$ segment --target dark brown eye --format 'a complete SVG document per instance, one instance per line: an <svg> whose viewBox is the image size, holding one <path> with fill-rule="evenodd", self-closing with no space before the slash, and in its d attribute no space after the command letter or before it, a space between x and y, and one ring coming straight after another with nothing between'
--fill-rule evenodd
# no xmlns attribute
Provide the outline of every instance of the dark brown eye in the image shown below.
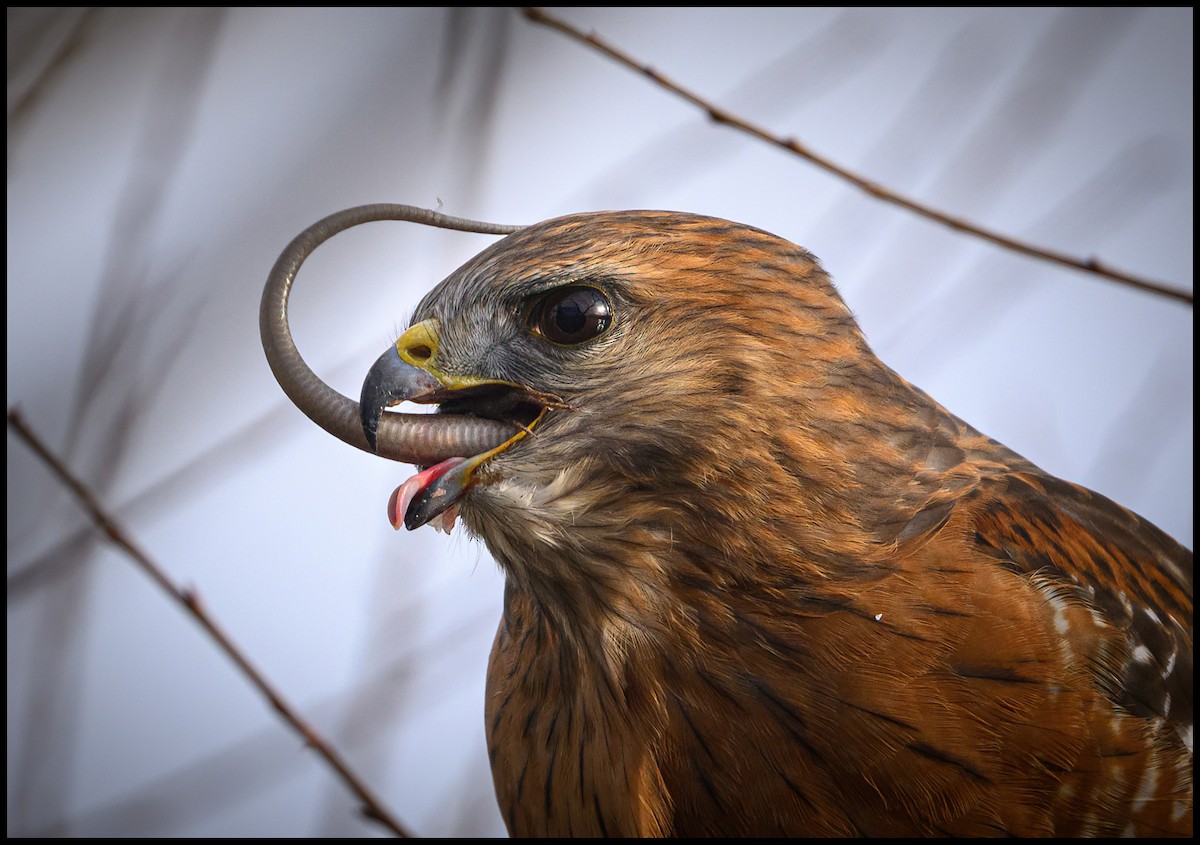
<svg viewBox="0 0 1200 845"><path fill-rule="evenodd" d="M530 316L530 328L553 342L566 345L577 344L593 339L608 329L612 321L612 308L606 296L598 289L585 286L567 286L550 291L536 306Z"/></svg>

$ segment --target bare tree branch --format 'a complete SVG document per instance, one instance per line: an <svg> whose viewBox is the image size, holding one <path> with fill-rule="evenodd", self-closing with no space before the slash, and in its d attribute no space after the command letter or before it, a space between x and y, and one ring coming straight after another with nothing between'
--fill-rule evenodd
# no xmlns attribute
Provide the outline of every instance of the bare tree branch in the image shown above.
<svg viewBox="0 0 1200 845"><path fill-rule="evenodd" d="M363 815L383 825L401 838L411 835L387 810L335 750L264 677L205 609L197 592L192 588L181 588L174 583L162 568L134 543L128 532L106 512L87 486L74 475L41 440L25 422L18 409L12 407L7 414L8 425L20 437L74 495L100 531L127 554L148 576L172 598L186 608L280 715L334 770L361 801Z"/></svg>
<svg viewBox="0 0 1200 845"><path fill-rule="evenodd" d="M1103 263L1095 257L1081 258L1034 245L987 229L969 221L932 208L880 185L817 153L795 138L780 137L718 106L677 84L647 64L640 62L592 33L585 33L566 22L549 14L539 7L523 7L523 15L531 22L547 26L597 50L706 112L713 122L726 125L795 154L880 200L891 203L925 218L1015 252L1099 276L1126 285L1181 301L1190 306L1194 303L1194 294L1165 283L1126 273Z"/></svg>

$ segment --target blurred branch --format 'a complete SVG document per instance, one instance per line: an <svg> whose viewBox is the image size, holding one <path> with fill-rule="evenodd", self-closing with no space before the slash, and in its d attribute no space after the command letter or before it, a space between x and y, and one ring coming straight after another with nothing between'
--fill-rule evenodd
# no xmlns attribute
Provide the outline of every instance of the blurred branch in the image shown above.
<svg viewBox="0 0 1200 845"><path fill-rule="evenodd" d="M25 422L18 409L12 407L7 414L8 424L71 492L87 512L98 529L119 547L160 587L192 615L282 717L330 765L362 803L362 811L365 816L382 824L402 838L410 835L376 798L369 788L354 774L337 752L260 673L204 608L195 589L177 587L164 570L134 543L127 531L106 512L92 493L49 449Z"/></svg>
<svg viewBox="0 0 1200 845"><path fill-rule="evenodd" d="M99 15L100 7L60 7L20 8L16 16L10 6L8 17L7 129L10 136L10 156L11 152L11 135L21 122L21 117L69 63Z"/></svg>
<svg viewBox="0 0 1200 845"><path fill-rule="evenodd" d="M1193 293L1164 283L1120 271L1093 257L1081 258L1030 244L984 228L969 221L932 208L875 183L828 158L818 154L796 139L780 137L716 105L675 83L649 65L640 62L593 34L586 33L536 7L523 7L523 15L531 22L547 26L597 50L706 112L714 122L728 126L795 154L880 200L891 203L927 219L1018 253L1096 275L1122 284L1181 301L1190 306L1194 303Z"/></svg>

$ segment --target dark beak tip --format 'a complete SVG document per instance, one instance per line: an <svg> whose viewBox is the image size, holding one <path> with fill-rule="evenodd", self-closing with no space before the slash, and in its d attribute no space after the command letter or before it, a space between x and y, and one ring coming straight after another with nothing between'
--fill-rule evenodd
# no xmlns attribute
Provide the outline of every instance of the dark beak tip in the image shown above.
<svg viewBox="0 0 1200 845"><path fill-rule="evenodd" d="M448 459L422 472L422 486L408 504L403 519L405 527L411 531L433 521L461 499L470 483L470 471L474 464L466 459L457 457Z"/></svg>
<svg viewBox="0 0 1200 845"><path fill-rule="evenodd" d="M372 367L364 381L360 397L359 409L364 436L373 454L378 452L377 436L380 419L385 407L395 402L395 377L396 365L401 362L393 346L388 348Z"/></svg>
<svg viewBox="0 0 1200 845"><path fill-rule="evenodd" d="M380 410L371 407L368 401L368 397L364 396L360 406L360 416L364 436L372 452L377 453L377 435Z"/></svg>
<svg viewBox="0 0 1200 845"><path fill-rule="evenodd" d="M409 504L408 508L404 516L404 525L407 530L412 531L424 525L439 514L443 508L437 508L431 507L430 489L426 489L418 493Z"/></svg>
<svg viewBox="0 0 1200 845"><path fill-rule="evenodd" d="M401 359L395 346L387 349L374 364L364 380L360 397L359 408L364 436L372 452L378 454L378 431L384 410L406 400L427 401L438 393L442 386L439 380L429 372L414 366Z"/></svg>

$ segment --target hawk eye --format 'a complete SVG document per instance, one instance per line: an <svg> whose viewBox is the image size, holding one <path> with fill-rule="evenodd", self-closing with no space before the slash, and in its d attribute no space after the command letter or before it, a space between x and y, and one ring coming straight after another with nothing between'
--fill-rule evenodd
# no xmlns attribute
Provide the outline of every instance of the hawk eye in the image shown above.
<svg viewBox="0 0 1200 845"><path fill-rule="evenodd" d="M551 291L536 304L529 318L530 329L555 343L567 345L577 344L593 339L607 330L612 323L612 309L608 299L599 289L586 286L564 286Z"/></svg>

